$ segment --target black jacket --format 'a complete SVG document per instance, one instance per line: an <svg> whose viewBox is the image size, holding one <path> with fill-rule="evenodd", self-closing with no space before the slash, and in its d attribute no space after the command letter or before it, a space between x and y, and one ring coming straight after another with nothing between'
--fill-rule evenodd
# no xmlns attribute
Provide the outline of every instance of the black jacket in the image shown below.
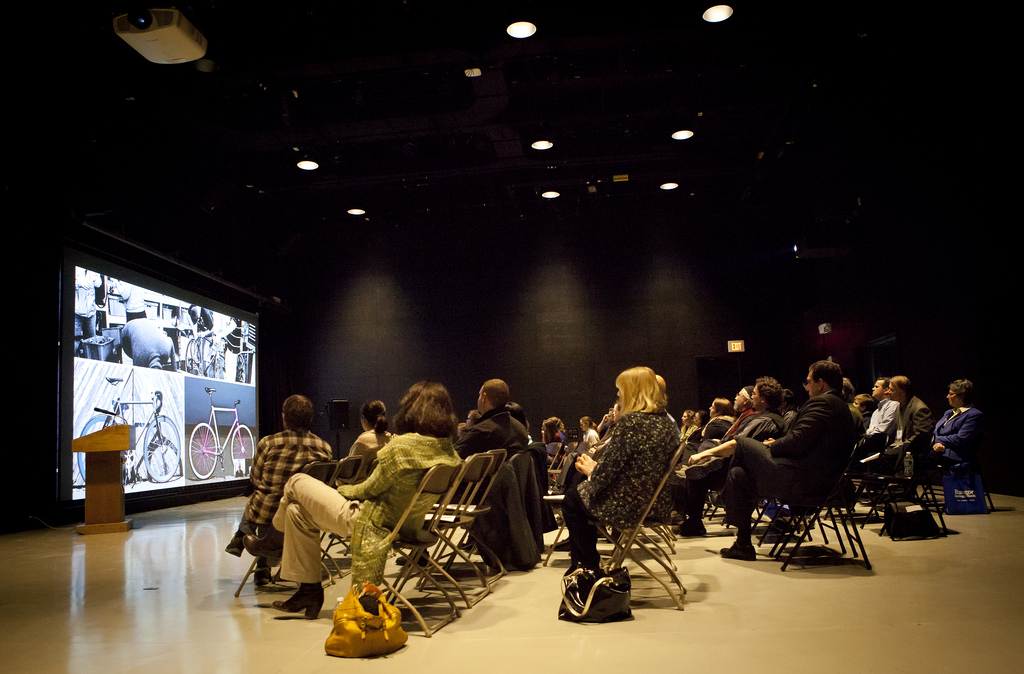
<svg viewBox="0 0 1024 674"><path fill-rule="evenodd" d="M519 421L511 417L507 410L497 408L488 411L461 436L455 446L458 454L463 460L474 454L496 449L507 449L507 457L526 450L528 442L526 429Z"/></svg>

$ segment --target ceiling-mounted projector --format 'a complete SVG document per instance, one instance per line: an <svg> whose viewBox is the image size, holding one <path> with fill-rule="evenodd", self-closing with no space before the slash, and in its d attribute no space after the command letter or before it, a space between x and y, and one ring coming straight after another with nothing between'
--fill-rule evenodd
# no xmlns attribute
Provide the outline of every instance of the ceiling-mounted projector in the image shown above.
<svg viewBox="0 0 1024 674"><path fill-rule="evenodd" d="M113 22L114 32L150 62L166 64L189 62L203 57L207 49L207 39L188 20L178 9L147 9L149 21L139 20L140 16L125 14L116 17ZM136 25L143 25L142 29Z"/></svg>

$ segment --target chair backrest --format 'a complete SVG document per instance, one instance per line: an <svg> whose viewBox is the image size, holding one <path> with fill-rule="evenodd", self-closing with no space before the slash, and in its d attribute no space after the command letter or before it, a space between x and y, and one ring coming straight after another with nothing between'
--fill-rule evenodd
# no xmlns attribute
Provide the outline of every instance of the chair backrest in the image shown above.
<svg viewBox="0 0 1024 674"><path fill-rule="evenodd" d="M628 551L658 499L669 478L674 472L686 448L686 443L681 443L675 452L657 486L654 490L641 515L635 526L631 527L628 531L623 531L623 535L616 544L616 549L608 565L608 571L621 565Z"/></svg>
<svg viewBox="0 0 1024 674"><path fill-rule="evenodd" d="M334 459L326 461L315 461L307 464L303 467L301 472L312 476L330 486L335 486L335 481L342 462Z"/></svg>
<svg viewBox="0 0 1024 674"><path fill-rule="evenodd" d="M472 503L479 506L484 503L497 475L498 471L505 461L507 454L507 450L503 449L493 449L485 453L492 456L492 461L485 476L477 496Z"/></svg>
<svg viewBox="0 0 1024 674"><path fill-rule="evenodd" d="M417 489L403 513L397 521L387 539L388 544L394 541L398 536L403 526L423 495L434 495L437 506L434 513L440 513L444 511L458 485L465 466L465 461L457 465L436 465L427 470L420 482ZM436 524L433 520L425 527L431 531Z"/></svg>
<svg viewBox="0 0 1024 674"><path fill-rule="evenodd" d="M453 514L457 517L461 516L470 505L476 502L475 499L478 492L487 479L491 467L496 459L492 454L484 452L473 455L464 461L464 468L459 484L446 513L450 518Z"/></svg>
<svg viewBox="0 0 1024 674"><path fill-rule="evenodd" d="M555 480L551 493L556 494L561 494L565 488L565 483L571 471L575 470L575 466L576 460L582 451L584 454L589 448L589 441L583 441L577 445L582 450L567 453L565 459L560 467L558 475Z"/></svg>
<svg viewBox="0 0 1024 674"><path fill-rule="evenodd" d="M348 485L353 483L360 470L365 458L363 455L350 455L341 461L340 467L336 479L336 483Z"/></svg>

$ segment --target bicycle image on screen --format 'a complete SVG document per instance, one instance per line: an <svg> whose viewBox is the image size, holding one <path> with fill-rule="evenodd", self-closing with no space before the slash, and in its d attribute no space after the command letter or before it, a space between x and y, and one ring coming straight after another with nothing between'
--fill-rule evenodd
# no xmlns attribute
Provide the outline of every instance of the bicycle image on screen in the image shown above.
<svg viewBox="0 0 1024 674"><path fill-rule="evenodd" d="M218 466L224 467L224 451L229 450L232 461L232 468L235 477L244 477L246 473L246 460L252 459L254 450L253 436L249 428L239 421L237 409L242 400L235 400L233 407L215 407L213 399L216 388L204 387L209 396L211 408L208 422L199 423L195 426L190 437L189 448L189 462L196 479L203 480L211 478ZM223 446L220 442L220 430L215 416L219 413L234 413L234 419L227 433L227 440Z"/></svg>
<svg viewBox="0 0 1024 674"><path fill-rule="evenodd" d="M180 434L176 425L169 417L161 413L163 405L163 393L156 389L151 400L124 399L131 391L133 373L126 378L108 376L104 378L113 391L111 401L104 407L96 407L92 410L97 413L87 421L81 434L83 436L113 425L130 424L126 416L136 408L143 409L152 408L144 420L130 422L136 427L136 443L126 454L121 483L128 487L145 480L163 484L181 475ZM74 482L84 484L86 477L84 453L75 453L74 458Z"/></svg>

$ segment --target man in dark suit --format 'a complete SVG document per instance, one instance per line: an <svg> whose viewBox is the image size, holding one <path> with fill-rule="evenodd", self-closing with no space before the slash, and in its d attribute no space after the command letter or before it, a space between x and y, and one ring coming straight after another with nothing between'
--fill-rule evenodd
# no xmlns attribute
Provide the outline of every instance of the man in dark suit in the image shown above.
<svg viewBox="0 0 1024 674"><path fill-rule="evenodd" d="M903 467L903 458L908 452L917 456L924 456L930 451L934 420L931 412L925 403L915 396L911 382L908 377L900 375L890 378L889 388L891 399L900 404L897 416L898 424L896 439L884 452L880 458L878 470L887 474L892 474Z"/></svg>
<svg viewBox="0 0 1024 674"><path fill-rule="evenodd" d="M499 379L492 379L485 382L480 390L478 400L479 419L460 436L454 448L461 458L465 459L472 455L494 449L506 449L508 457L526 450L528 445L527 432L523 424L512 417L506 407L510 400L509 389L506 383Z"/></svg>
<svg viewBox="0 0 1024 674"><path fill-rule="evenodd" d="M899 403L899 429L898 434L904 443L911 443L920 435L929 436L933 429L933 416L926 404L914 395L910 379L904 376L895 376L890 379L891 398Z"/></svg>
<svg viewBox="0 0 1024 674"><path fill-rule="evenodd" d="M810 398L800 409L785 435L777 440L767 440L763 443L747 438L739 438L730 442L735 444L733 458L722 494L726 509L726 521L737 529L736 541L731 547L722 549L720 554L725 558L752 561L757 557L750 539L751 519L756 497L787 498L822 495L832 488L841 475L852 453L855 436L854 421L847 405L841 397L843 378L841 366L830 361L818 361L810 366L805 385Z"/></svg>

